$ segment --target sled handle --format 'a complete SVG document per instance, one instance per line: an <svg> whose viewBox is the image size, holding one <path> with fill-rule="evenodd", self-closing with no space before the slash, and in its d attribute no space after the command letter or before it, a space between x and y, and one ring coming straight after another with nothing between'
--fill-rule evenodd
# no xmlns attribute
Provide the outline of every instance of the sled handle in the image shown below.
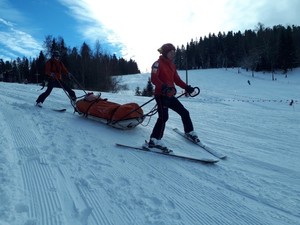
<svg viewBox="0 0 300 225"><path fill-rule="evenodd" d="M194 87L194 92L188 94L190 97L194 97L200 94L200 88L198 87Z"/></svg>
<svg viewBox="0 0 300 225"><path fill-rule="evenodd" d="M189 95L191 97L195 97L200 94L200 88L198 87L194 87L194 89L195 89L193 93L189 94L190 93L185 92L182 94L176 97L177 98L179 98L183 96L184 95Z"/></svg>

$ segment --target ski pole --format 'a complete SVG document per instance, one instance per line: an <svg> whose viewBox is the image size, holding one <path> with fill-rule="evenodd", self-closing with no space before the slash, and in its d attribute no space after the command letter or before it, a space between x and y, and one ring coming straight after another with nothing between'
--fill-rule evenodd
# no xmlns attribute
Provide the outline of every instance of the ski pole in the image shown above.
<svg viewBox="0 0 300 225"><path fill-rule="evenodd" d="M87 93L82 86L78 81L72 74L71 76L72 80L75 81L75 82L86 95Z"/></svg>
<svg viewBox="0 0 300 225"><path fill-rule="evenodd" d="M56 78L55 77L56 80L59 84L69 99L72 100L71 98L63 86L60 80Z"/></svg>

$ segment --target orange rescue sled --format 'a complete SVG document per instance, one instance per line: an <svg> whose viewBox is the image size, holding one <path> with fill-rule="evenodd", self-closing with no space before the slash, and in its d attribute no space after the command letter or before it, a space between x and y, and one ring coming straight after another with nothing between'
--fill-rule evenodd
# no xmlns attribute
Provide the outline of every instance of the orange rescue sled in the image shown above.
<svg viewBox="0 0 300 225"><path fill-rule="evenodd" d="M143 110L138 104L134 103L120 104L108 101L105 99L100 98L100 96L97 96L92 93L88 93L83 99L76 101L76 110L79 114L92 119L99 121L116 128L121 129L131 129L142 123L144 119Z"/></svg>

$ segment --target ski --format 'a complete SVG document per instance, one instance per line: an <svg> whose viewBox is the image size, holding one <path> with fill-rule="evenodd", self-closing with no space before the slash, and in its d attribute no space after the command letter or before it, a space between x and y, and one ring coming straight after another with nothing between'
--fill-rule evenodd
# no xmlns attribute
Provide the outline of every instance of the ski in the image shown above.
<svg viewBox="0 0 300 225"><path fill-rule="evenodd" d="M58 112L65 112L66 110L66 108L60 108L62 109L55 108L51 108L51 110ZM41 108L42 108L44 107L40 105L36 105L36 107Z"/></svg>
<svg viewBox="0 0 300 225"><path fill-rule="evenodd" d="M52 109L53 111L60 112L65 112L67 110L64 108L62 109Z"/></svg>
<svg viewBox="0 0 300 225"><path fill-rule="evenodd" d="M148 149L152 151L156 151L166 153L164 154L168 154L174 151L170 149L165 147L161 148L155 147L149 147L149 144L147 140L145 140L145 143L141 146L145 149L148 150Z"/></svg>
<svg viewBox="0 0 300 225"><path fill-rule="evenodd" d="M134 146L117 143L116 142L116 146L141 151L147 152L154 153L171 157L175 158L182 159L199 163L204 163L211 164L216 163L220 160L216 159L204 158L196 158L180 155L176 154L172 149L171 151L173 152L167 153L166 153L162 151L157 151L153 149L146 146L145 144L141 146Z"/></svg>
<svg viewBox="0 0 300 225"><path fill-rule="evenodd" d="M174 130L175 132L191 142L197 145L211 154L220 159L225 159L227 156L207 146L200 141L201 142L195 142L187 137L186 135L177 128L173 128L173 132Z"/></svg>

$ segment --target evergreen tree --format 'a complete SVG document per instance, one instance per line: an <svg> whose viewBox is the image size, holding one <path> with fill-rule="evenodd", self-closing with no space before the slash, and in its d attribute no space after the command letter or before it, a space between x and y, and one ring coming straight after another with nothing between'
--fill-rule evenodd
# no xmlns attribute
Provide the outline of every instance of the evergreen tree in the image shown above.
<svg viewBox="0 0 300 225"><path fill-rule="evenodd" d="M142 95L145 96L149 96L149 97L153 96L154 90L152 83L150 78L148 78L148 80L146 88L143 89L143 91Z"/></svg>

